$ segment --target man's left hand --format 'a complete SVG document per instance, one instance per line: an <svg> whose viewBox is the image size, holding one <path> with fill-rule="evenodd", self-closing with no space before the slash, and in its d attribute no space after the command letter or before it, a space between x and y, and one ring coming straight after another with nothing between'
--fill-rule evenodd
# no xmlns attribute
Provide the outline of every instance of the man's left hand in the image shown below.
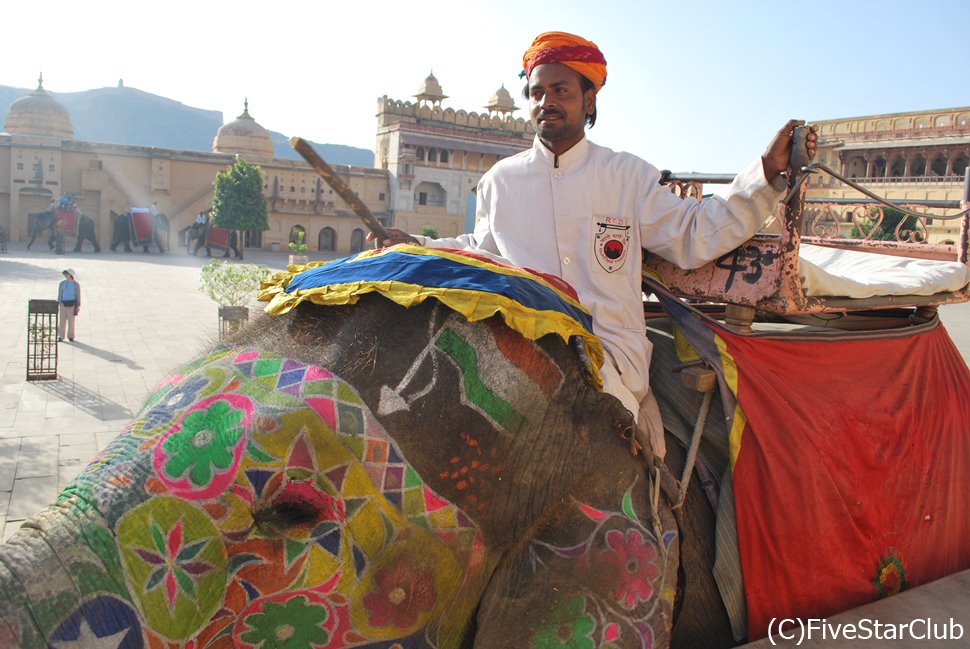
<svg viewBox="0 0 970 649"><path fill-rule="evenodd" d="M779 174L789 171L790 161L792 153L792 138L795 127L804 125L806 121L793 119L787 122L778 132L770 143L762 156L763 168L766 180L770 182ZM816 128L813 124L806 138L806 152L809 159L814 158L817 139Z"/></svg>

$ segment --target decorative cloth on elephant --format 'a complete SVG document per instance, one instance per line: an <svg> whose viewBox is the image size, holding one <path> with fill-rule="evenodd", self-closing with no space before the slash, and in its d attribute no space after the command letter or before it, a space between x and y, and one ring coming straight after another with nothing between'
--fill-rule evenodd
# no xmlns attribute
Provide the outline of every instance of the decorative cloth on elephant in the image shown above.
<svg viewBox="0 0 970 649"><path fill-rule="evenodd" d="M564 32L545 32L536 37L532 44L523 55L523 76L529 77L533 68L541 64L560 63L574 70L592 82L597 93L605 84L607 75L606 61L602 53L594 43L579 36Z"/></svg>
<svg viewBox="0 0 970 649"><path fill-rule="evenodd" d="M473 322L499 314L508 326L530 340L537 340L546 334L557 334L566 342L576 336L583 342L588 372L593 386L602 390L603 346L593 331L591 314L579 302L574 290L561 279L531 270L510 266L471 252L402 244L329 262L312 262L294 272L278 273L263 283L258 299L269 302L265 312L275 315L285 313L305 300L320 305L354 304L362 294L375 292L405 307L416 305L428 298L434 298Z"/></svg>
<svg viewBox="0 0 970 649"><path fill-rule="evenodd" d="M767 636L772 618L822 618L970 568L970 518L952 512L966 512L970 504L966 486L970 468L970 446L966 422L970 421L970 373L939 320L901 331L800 333L796 338L771 332L739 334L654 286L668 314L693 348L719 375L730 448L729 464L741 568L747 605L747 637L752 640ZM920 386L917 399L899 386Z"/></svg>
<svg viewBox="0 0 970 649"><path fill-rule="evenodd" d="M74 206L68 207L58 207L55 211L55 221L57 229L60 232L74 237L78 236L80 225L80 217L79 210Z"/></svg>
<svg viewBox="0 0 970 649"><path fill-rule="evenodd" d="M145 208L131 208L129 217L131 222L131 238L134 245L147 245L152 242L152 238L154 221L153 216L149 209Z"/></svg>

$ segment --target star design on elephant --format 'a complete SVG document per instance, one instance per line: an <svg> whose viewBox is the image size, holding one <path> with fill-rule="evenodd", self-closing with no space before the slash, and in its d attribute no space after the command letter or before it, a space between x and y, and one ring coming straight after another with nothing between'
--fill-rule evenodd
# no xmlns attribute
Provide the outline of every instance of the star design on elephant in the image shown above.
<svg viewBox="0 0 970 649"><path fill-rule="evenodd" d="M195 560L209 542L204 539L185 544L183 534L183 524L180 518L166 533L154 518L151 523L151 533L154 545L153 549L140 547L132 549L143 561L155 567L149 576L145 587L147 592L163 587L169 609L174 609L176 598L180 591L193 602L196 598L195 581L215 568L207 562Z"/></svg>
<svg viewBox="0 0 970 649"><path fill-rule="evenodd" d="M81 647L91 649L116 649L121 646L128 634L129 629L124 629L108 635L102 636L98 636L91 627L89 623L86 619L82 619L80 623L80 627L78 631L78 636L75 640L50 642L49 644L52 649L67 649Z"/></svg>

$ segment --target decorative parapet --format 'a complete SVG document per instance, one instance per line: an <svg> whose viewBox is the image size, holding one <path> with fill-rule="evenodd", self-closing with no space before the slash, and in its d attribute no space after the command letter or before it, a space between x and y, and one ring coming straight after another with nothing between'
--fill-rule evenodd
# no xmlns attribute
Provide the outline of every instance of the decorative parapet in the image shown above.
<svg viewBox="0 0 970 649"><path fill-rule="evenodd" d="M928 110L854 117L828 120L817 120L813 122L818 128L819 146L832 145L842 141L849 142L918 139L945 137L961 137L970 135L970 107L959 107L955 108Z"/></svg>
<svg viewBox="0 0 970 649"><path fill-rule="evenodd" d="M514 118L510 115L501 116L460 109L444 108L405 101L391 99L384 95L378 99L378 117L383 126L388 124L387 116L394 116L407 121L429 121L451 126L502 131L531 135L533 132L531 122L522 118Z"/></svg>

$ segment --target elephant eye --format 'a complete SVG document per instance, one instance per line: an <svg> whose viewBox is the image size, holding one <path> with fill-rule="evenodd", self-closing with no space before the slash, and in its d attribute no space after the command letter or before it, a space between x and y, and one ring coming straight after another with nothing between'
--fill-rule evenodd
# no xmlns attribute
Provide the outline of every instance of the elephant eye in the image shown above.
<svg viewBox="0 0 970 649"><path fill-rule="evenodd" d="M296 528L314 529L328 521L337 522L343 520L343 507L340 501L320 490L310 481L287 481L268 501L257 507L253 514L256 525L262 529L272 528L278 530L284 530Z"/></svg>
<svg viewBox="0 0 970 649"><path fill-rule="evenodd" d="M254 520L259 527L271 526L279 528L307 527L315 524L319 518L320 514L310 503L295 501L288 502L273 502L268 506L256 510L253 515Z"/></svg>

